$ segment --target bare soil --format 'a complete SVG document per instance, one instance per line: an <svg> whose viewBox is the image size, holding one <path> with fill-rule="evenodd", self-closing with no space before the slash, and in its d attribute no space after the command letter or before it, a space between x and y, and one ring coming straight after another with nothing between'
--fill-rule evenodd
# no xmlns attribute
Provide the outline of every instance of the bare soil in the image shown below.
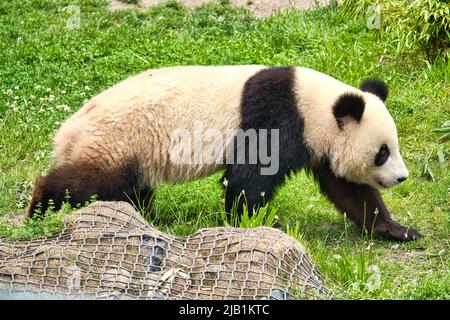
<svg viewBox="0 0 450 320"><path fill-rule="evenodd" d="M274 11L292 8L303 9L308 9L314 6L316 0L231 0L232 3L238 5L247 7L257 15L262 17L270 15ZM118 0L111 0L110 5L111 10L119 10L129 8L138 7L145 10L154 5L165 2L167 0L140 0L138 5L128 4ZM204 3L210 2L213 0L184 0L181 2L190 7L197 7ZM317 2L323 5L329 3L329 0L319 0Z"/></svg>

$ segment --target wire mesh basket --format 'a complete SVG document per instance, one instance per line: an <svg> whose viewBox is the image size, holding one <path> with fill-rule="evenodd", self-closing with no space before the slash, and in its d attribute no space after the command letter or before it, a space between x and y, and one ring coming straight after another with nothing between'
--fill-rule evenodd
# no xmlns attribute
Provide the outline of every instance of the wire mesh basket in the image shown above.
<svg viewBox="0 0 450 320"><path fill-rule="evenodd" d="M97 202L66 217L63 230L58 236L28 240L15 240L0 238L0 298L5 299L314 299L330 296L330 291L324 286L322 277L300 243L277 229L265 227L248 229L223 227L202 229L189 237L181 238L170 236L159 231L147 223L130 204L122 202Z"/></svg>

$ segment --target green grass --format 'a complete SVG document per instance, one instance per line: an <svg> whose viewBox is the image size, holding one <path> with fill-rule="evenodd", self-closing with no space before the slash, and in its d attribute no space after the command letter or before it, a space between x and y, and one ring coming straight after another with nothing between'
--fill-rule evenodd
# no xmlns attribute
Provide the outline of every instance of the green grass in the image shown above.
<svg viewBox="0 0 450 320"><path fill-rule="evenodd" d="M387 80L391 93L387 103L398 127L401 149L410 172L410 178L400 186L382 193L397 222L417 227L425 236L421 240L405 244L367 239L322 196L313 182L302 173L291 178L279 191L265 213L256 220L246 220L245 226L269 223L279 226L304 244L339 298L428 299L450 299L449 253L450 241L449 191L450 179L448 161L438 161L437 151L442 148L448 160L449 144L437 144L438 135L433 129L441 127L450 117L450 62L441 57L431 62L419 51L402 50L367 29L364 19L345 19L333 7L306 12L292 11L277 14L265 19L257 19L247 11L224 5L210 5L191 11L173 1L145 12L128 10L115 13L108 11L106 1L80 0L80 29L67 29L69 14L64 8L72 1L42 0L12 0L0 2L0 235L27 237L57 232L63 216L69 209L45 218L29 221L15 229L9 221L16 215L22 213L29 199L33 180L49 168L52 150L51 139L55 131L67 117L81 107L84 101L122 79L149 68L176 65L194 65L253 64L306 66L324 72L355 86L365 77L379 76ZM188 235L199 228L228 225L223 216L223 195L218 174L201 180L172 186L163 186L156 193L156 218L151 221L163 231L178 235ZM423 157L428 157L427 164L433 173L433 179L421 173Z"/></svg>

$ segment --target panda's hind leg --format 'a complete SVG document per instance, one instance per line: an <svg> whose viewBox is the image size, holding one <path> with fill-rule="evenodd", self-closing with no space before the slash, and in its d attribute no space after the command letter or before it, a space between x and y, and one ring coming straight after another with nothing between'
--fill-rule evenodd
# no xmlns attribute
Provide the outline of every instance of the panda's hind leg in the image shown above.
<svg viewBox="0 0 450 320"><path fill-rule="evenodd" d="M49 207L52 201L52 207L56 210L60 209L63 203L67 201L71 206L82 205L96 195L96 200L113 201L126 201L131 203L137 198L133 196L138 185L139 175L138 162L134 161L129 161L118 167L114 168L87 163L66 164L53 168L48 174L37 179L33 192L32 199L25 215L29 217L33 216L38 208L43 215Z"/></svg>

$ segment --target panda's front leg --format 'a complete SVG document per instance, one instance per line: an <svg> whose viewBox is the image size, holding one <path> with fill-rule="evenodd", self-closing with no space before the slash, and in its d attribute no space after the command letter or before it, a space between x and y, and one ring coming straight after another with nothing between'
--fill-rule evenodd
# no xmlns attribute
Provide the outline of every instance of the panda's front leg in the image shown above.
<svg viewBox="0 0 450 320"><path fill-rule="evenodd" d="M345 212L347 216L355 222L358 226L367 230L369 234L373 234L375 237L393 240L408 241L417 239L423 236L419 232L412 228L403 226L393 220L378 190L368 185L362 185L349 182L345 179L336 177L327 163L317 168L312 169L315 178L319 183L321 191L324 194L331 200L340 211Z"/></svg>
<svg viewBox="0 0 450 320"><path fill-rule="evenodd" d="M276 188L281 182L276 176L262 175L260 173L260 165L242 164L243 165L236 164L227 166L224 177L223 182L225 186L225 209L227 213L232 213L234 208L238 214L241 215L243 211L243 205L246 204L249 214L252 215L254 210L256 210L263 205L273 197Z"/></svg>

